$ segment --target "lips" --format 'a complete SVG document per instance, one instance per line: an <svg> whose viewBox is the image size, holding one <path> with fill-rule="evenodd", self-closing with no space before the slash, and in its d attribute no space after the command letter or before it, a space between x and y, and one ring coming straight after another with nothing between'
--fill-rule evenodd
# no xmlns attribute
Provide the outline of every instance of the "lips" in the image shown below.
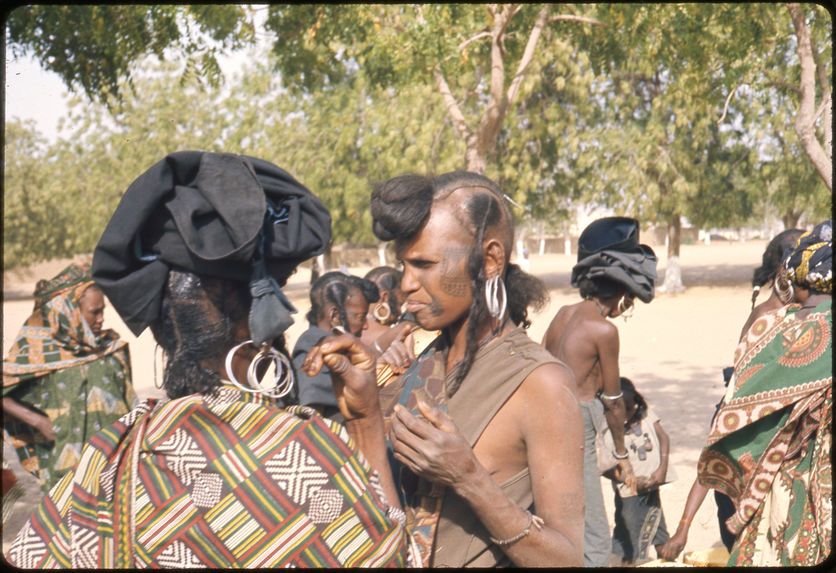
<svg viewBox="0 0 836 573"><path fill-rule="evenodd" d="M407 300L405 306L406 311L414 314L426 306L427 304L414 301Z"/></svg>

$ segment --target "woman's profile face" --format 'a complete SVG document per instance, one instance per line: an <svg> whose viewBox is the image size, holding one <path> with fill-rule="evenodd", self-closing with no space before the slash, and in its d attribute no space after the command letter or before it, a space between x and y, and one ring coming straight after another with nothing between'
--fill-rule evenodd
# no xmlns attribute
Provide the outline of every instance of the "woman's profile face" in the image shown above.
<svg viewBox="0 0 836 573"><path fill-rule="evenodd" d="M105 303L102 291L96 287L88 287L83 293L79 300L79 307L84 320L97 337L101 334L103 327Z"/></svg>

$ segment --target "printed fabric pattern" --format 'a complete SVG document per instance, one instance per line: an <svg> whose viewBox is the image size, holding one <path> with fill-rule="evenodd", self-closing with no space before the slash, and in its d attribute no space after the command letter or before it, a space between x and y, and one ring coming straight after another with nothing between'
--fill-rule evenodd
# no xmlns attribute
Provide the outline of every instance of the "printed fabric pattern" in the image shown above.
<svg viewBox="0 0 836 573"><path fill-rule="evenodd" d="M195 395L170 401L147 400L117 422L95 435L84 449L79 466L55 486L20 533L8 553L12 563L22 568L245 567L403 567L412 564L405 526L389 517L378 477L358 450L342 425L321 419L312 409L296 406L283 411L261 397L223 384L213 396Z"/></svg>
<svg viewBox="0 0 836 573"><path fill-rule="evenodd" d="M832 300L820 304L804 319L796 319L797 304L762 315L751 327L735 351L735 375L723 405L718 412L698 466L699 482L729 496L735 501L736 512L727 522L730 531L738 535L728 565L813 565L819 563L829 554L832 534L832 471L830 461L832 433Z"/></svg>

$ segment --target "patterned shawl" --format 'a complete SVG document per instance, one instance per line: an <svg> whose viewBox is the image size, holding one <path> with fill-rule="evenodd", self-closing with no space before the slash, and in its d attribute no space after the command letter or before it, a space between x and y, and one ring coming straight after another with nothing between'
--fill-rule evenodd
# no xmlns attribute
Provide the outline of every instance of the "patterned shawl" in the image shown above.
<svg viewBox="0 0 836 573"><path fill-rule="evenodd" d="M447 350L446 337L438 336L412 363L405 373L398 380L399 384L390 384L380 389L379 394L382 409L385 416L385 429L388 436L391 417L395 404L399 403L416 415L421 415L417 408L418 398L444 411L447 411L448 382L452 382L453 377L445 374ZM429 563L445 490L444 486L421 479L410 470L394 459L390 451L390 463L400 487L401 501L407 516L407 524L420 551L422 562Z"/></svg>
<svg viewBox="0 0 836 573"><path fill-rule="evenodd" d="M8 551L10 562L24 568L70 567L77 569L169 567L252 568L275 567L403 567L413 564L409 538L402 524L390 516L378 478L341 424L321 419L312 409L297 406L284 411L262 396L245 393L225 384L213 396L195 395L164 402L149 399L88 441L76 470L65 476L42 502Z"/></svg>
<svg viewBox="0 0 836 573"><path fill-rule="evenodd" d="M698 465L698 478L701 483L724 493L735 501L736 512L727 522L728 529L739 536L728 564L763 564L807 565L819 562L830 549L832 504L832 481L829 458L832 422L832 301L820 303L805 319L796 318L797 304L764 314L751 327L735 351L735 373L722 407L718 412Z"/></svg>
<svg viewBox="0 0 836 573"><path fill-rule="evenodd" d="M35 302L33 312L21 328L3 364L3 385L4 389L28 380L43 376L51 372L85 364L117 351L126 345L113 330L105 330L97 337L82 317L79 300L86 289L93 284L88 266L72 264L52 279L39 281L34 292Z"/></svg>

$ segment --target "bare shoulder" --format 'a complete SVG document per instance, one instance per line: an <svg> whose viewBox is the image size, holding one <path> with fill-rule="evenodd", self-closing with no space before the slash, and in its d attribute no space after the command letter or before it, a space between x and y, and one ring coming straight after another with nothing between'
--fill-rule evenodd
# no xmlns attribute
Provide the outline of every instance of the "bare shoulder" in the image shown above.
<svg viewBox="0 0 836 573"><path fill-rule="evenodd" d="M568 404L577 403L577 385L571 369L566 365L561 363L549 362L534 369L523 382L520 388L524 397L528 400L554 405L556 403Z"/></svg>

